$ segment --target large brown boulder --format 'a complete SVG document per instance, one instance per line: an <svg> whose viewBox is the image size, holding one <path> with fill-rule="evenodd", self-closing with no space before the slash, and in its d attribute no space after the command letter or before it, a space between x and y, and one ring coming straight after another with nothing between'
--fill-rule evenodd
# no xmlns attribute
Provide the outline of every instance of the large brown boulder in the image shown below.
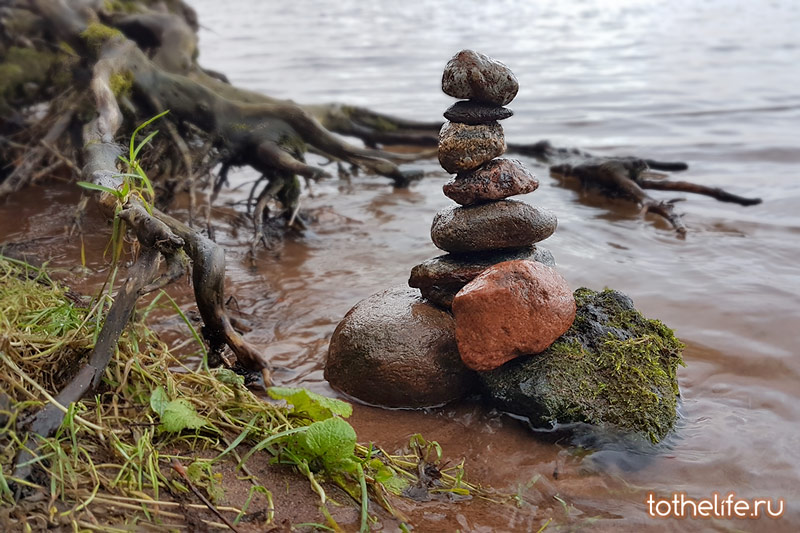
<svg viewBox="0 0 800 533"><path fill-rule="evenodd" d="M332 336L324 372L325 379L337 390L368 404L399 408L417 408L437 406L473 393L476 385L475 375L461 361L455 341L455 322L450 314L424 301L418 291L405 287L395 287L370 296L357 304L346 314Z"/></svg>
<svg viewBox="0 0 800 533"><path fill-rule="evenodd" d="M572 325L576 311L575 299L565 279L554 269L537 262L528 260L512 260L494 265L467 284L454 298L452 308L456 323L456 338L462 359L467 366L475 370L484 371L491 370L518 356L539 353L547 348Z"/></svg>

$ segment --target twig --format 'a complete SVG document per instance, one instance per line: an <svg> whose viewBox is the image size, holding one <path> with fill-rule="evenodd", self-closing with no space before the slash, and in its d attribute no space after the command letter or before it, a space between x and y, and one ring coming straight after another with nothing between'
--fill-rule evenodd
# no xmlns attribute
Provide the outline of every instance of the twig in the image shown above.
<svg viewBox="0 0 800 533"><path fill-rule="evenodd" d="M722 189L684 181L674 181L643 179L636 180L642 188L647 189L686 192L704 195L711 197L722 202L736 203L740 205L747 206L756 205L762 202L761 198L749 198L736 195Z"/></svg>
<svg viewBox="0 0 800 533"><path fill-rule="evenodd" d="M171 465L173 469L177 472L190 489L208 508L234 532L239 533L236 527L223 515L220 512L194 485L188 476L186 470L182 464L177 458L173 458Z"/></svg>

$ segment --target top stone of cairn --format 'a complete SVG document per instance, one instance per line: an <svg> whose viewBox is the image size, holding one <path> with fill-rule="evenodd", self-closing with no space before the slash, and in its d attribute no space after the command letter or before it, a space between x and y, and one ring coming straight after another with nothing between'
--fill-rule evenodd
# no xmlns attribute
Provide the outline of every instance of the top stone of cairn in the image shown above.
<svg viewBox="0 0 800 533"><path fill-rule="evenodd" d="M517 94L519 87L518 81L512 72L506 65L483 54L469 50L462 50L450 59L444 70L442 80L442 90L447 94L455 98L466 99L503 106L511 102Z"/></svg>

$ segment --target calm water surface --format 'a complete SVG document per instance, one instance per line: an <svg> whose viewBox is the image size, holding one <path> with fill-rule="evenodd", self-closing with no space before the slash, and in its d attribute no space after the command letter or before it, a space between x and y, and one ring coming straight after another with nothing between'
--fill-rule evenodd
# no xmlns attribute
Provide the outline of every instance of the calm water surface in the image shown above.
<svg viewBox="0 0 800 533"><path fill-rule="evenodd" d="M447 0L411 2L335 0L280 2L192 0L202 22L200 62L227 74L236 85L304 103L342 101L416 119L435 120L452 101L439 90L441 70L452 53L469 46L507 62L521 82L513 117L502 124L511 143L543 139L604 154L635 155L690 162L686 179L765 199L762 205L747 208L694 196L681 205L690 234L680 241L661 220L640 216L636 208L583 191L560 187L536 161L525 160L543 184L525 200L557 212L560 229L546 243L571 286L612 287L629 294L647 315L663 319L686 342L685 367L678 373L683 397L679 426L662 445L641 451L597 442L593 453L583 454L568 437L530 434L520 423L475 405L459 405L428 413L358 408L353 419L361 437L395 449L417 431L441 442L450 458L466 457L470 475L497 488L523 494L526 503L516 511L475 502L446 507L435 503L408 509L424 531L536 531L550 517L550 526L605 531L800 531L800 233L800 36L800 4L793 2L679 1L489 2ZM451 203L440 193L445 174L396 191L383 178L361 177L350 183L333 180L316 185L302 203L320 218L304 237L287 241L277 252L261 252L257 271L250 270L245 258L249 229L237 233L220 218L230 266L229 286L254 328L247 338L266 349L280 368L275 379L334 395L321 376L328 340L339 320L355 302L388 286L405 284L412 266L440 252L428 241L433 213ZM696 498L734 491L741 497L785 498L787 512L779 521L650 520L644 500L648 490L664 497L681 490ZM20 236L49 214L32 213ZM237 173L234 186L255 178L251 171ZM227 193L221 203L242 199L242 191ZM2 227L20 219L0 212ZM431 172L439 167L431 159L420 164ZM568 503L567 513L555 496Z"/></svg>
<svg viewBox="0 0 800 533"><path fill-rule="evenodd" d="M542 478L526 494L534 507L510 514L468 505L426 513L427 529L536 530L545 519L591 529L616 529L796 531L800 529L800 249L800 36L800 5L795 2L622 2L332 1L259 2L195 0L202 23L200 60L242 86L304 103L343 101L421 120L436 118L453 101L439 90L442 66L455 51L469 46L505 61L517 75L522 89L511 106L517 115L503 123L509 141L532 142L547 137L557 145L576 146L603 154L634 154L691 163L685 179L764 198L763 205L747 208L695 196L680 205L691 234L678 241L666 225L629 206L558 186L535 161L526 161L542 180L542 188L525 199L553 210L559 215L559 231L544 244L554 252L560 269L572 286L613 287L628 293L646 314L666 320L687 344L680 381L683 397L680 425L664 445L644 452L618 449L613 443L582 459L569 442L535 438L514 422L473 406L452 407L430 415L359 409L354 421L362 437L400 446L408 434L422 429L455 456L466 455L472 473L496 487L513 490L540 474ZM404 284L413 265L440 252L429 242L429 224L435 212L450 203L441 193L442 179L427 179L406 191L395 191L380 177L320 184L303 205L323 209L320 221L304 239L286 244L279 258L264 252L258 274L245 271L241 258L244 248L231 240L233 290L259 327L250 335L287 368L277 379L331 393L321 373L329 336L344 313L359 299L391 285ZM663 495L682 490L697 498L716 492L786 499L787 513L781 521L654 521L647 517L643 494L651 490ZM575 507L568 516L553 499L555 493Z"/></svg>

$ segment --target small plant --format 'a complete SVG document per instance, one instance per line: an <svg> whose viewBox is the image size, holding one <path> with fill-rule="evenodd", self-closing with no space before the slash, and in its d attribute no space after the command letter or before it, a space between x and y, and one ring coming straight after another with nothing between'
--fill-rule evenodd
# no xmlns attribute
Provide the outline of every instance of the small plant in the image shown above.
<svg viewBox="0 0 800 533"><path fill-rule="evenodd" d="M140 131L170 111L166 110L140 124L133 132L130 139L128 156L120 155L119 159L126 165L126 172L117 174L113 177L123 178L119 188L114 188L86 181L79 181L78 185L85 189L107 193L116 199L111 240L109 244L112 250L112 263L116 264L122 252L124 224L117 216L133 197L152 215L155 194L152 184L146 173L140 164L138 157L142 149L149 144L160 131L156 129L136 144L136 137Z"/></svg>

